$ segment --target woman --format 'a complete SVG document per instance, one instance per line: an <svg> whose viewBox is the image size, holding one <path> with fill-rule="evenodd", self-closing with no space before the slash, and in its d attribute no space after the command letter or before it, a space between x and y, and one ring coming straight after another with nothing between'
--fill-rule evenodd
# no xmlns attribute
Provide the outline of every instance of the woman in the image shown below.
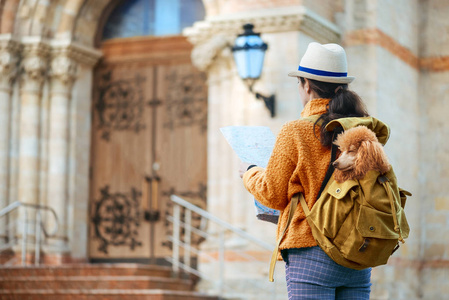
<svg viewBox="0 0 449 300"><path fill-rule="evenodd" d="M331 120L344 117L364 117L368 116L364 105L358 95L348 89L348 83L352 82L354 77L347 76L347 65L345 50L337 44L326 44L310 43L297 71L287 74L298 78L299 92L304 108L301 114L301 119L290 122L283 126L277 138L273 152L266 169L252 165L242 164L240 172L245 186L254 197L265 206L281 211L277 231L277 236L285 228L292 197L297 193L303 193L310 209L314 205L330 161L330 150L332 142L332 132L326 132L325 127ZM369 299L371 269L354 270L338 265L318 247L300 206L295 212L291 223L280 245L282 257L286 264L286 276L289 299Z"/></svg>

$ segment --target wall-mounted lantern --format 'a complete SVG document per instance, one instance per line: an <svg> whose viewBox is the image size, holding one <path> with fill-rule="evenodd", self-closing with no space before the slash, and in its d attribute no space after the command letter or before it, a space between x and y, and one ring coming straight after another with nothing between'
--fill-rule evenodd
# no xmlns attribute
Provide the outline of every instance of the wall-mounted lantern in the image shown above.
<svg viewBox="0 0 449 300"><path fill-rule="evenodd" d="M275 116L275 96L273 95L267 97L258 93L253 91L253 85L260 77L263 68L264 56L268 46L260 37L260 34L253 31L254 26L250 24L243 25L244 33L239 35L235 40L235 44L232 48L234 59L237 67L238 73L241 78L247 85L251 93L253 93L257 99L263 100L271 114L271 118Z"/></svg>

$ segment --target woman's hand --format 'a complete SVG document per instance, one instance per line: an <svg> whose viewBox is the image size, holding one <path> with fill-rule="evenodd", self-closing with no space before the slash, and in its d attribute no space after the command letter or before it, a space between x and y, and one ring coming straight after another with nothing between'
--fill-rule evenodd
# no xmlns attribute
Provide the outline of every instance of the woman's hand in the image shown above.
<svg viewBox="0 0 449 300"><path fill-rule="evenodd" d="M251 164L245 162L241 162L240 165L239 170L239 174L242 179L244 174L247 170L247 169Z"/></svg>

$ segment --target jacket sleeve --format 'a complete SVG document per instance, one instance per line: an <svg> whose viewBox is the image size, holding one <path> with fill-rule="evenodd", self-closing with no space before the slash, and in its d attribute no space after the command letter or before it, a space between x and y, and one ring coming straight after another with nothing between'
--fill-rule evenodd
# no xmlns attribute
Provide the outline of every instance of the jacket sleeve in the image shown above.
<svg viewBox="0 0 449 300"><path fill-rule="evenodd" d="M289 202L288 195L288 191L289 183L293 173L297 166L298 155L294 137L295 132L291 128L288 122L282 128L276 140L274 148L266 169L259 167L254 167L244 173L243 180L245 188L263 205L278 210L284 210Z"/></svg>

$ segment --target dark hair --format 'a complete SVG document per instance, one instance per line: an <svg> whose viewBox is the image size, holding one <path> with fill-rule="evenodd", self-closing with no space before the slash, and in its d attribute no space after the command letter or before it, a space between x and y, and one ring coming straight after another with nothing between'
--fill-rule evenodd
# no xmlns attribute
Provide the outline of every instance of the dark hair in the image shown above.
<svg viewBox="0 0 449 300"><path fill-rule="evenodd" d="M369 116L365 105L360 97L354 92L348 89L348 84L330 83L307 79L309 82L309 87L321 98L329 98L330 100L327 106L327 112L321 115L315 124L315 125L322 119L322 123L320 129L321 132L320 139L321 144L326 147L331 147L333 140L333 131L330 132L325 129L326 125L331 121L335 119L347 117L364 117ZM304 85L305 81L304 77L300 77L301 84Z"/></svg>

